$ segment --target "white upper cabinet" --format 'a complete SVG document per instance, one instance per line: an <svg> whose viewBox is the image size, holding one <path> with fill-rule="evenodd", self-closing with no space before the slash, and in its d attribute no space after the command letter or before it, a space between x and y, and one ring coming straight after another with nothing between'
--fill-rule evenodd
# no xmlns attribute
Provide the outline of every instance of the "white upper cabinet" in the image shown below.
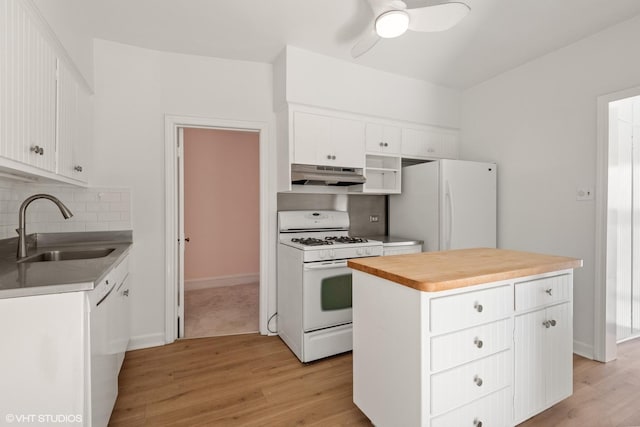
<svg viewBox="0 0 640 427"><path fill-rule="evenodd" d="M4 41L0 54L0 156L47 171L55 171L56 101L56 76L57 56L48 41L33 23L27 11L17 1L1 1L0 6L0 40Z"/></svg>
<svg viewBox="0 0 640 427"><path fill-rule="evenodd" d="M17 0L3 0L0 4L0 88L0 169L9 173L83 185L87 181L84 164L89 153L92 134L92 98L87 86L78 72L74 72L68 56L31 3Z"/></svg>
<svg viewBox="0 0 640 427"><path fill-rule="evenodd" d="M402 128L397 126L392 126L375 123L366 123L366 151L373 153L382 153L396 155L400 155L400 150L402 138Z"/></svg>
<svg viewBox="0 0 640 427"><path fill-rule="evenodd" d="M293 116L293 163L342 167L364 168L364 125L362 121L296 111Z"/></svg>
<svg viewBox="0 0 640 427"><path fill-rule="evenodd" d="M416 128L405 128L403 132L401 150L402 157L413 158L424 158L428 159L435 158L458 158L458 131L448 129L429 127Z"/></svg>
<svg viewBox="0 0 640 427"><path fill-rule="evenodd" d="M88 147L91 141L92 127L92 108L91 95L84 87L80 85L66 66L61 61L59 69L58 125L58 132L57 136L58 144L58 156L57 173L66 177L86 182L87 178Z"/></svg>

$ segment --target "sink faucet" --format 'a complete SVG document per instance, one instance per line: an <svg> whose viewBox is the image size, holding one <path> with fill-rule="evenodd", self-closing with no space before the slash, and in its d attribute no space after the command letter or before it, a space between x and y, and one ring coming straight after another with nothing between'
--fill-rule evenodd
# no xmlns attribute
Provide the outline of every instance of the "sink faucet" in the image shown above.
<svg viewBox="0 0 640 427"><path fill-rule="evenodd" d="M20 259L25 258L27 254L26 236L25 223L26 209L30 203L38 199L48 199L57 205L61 213L66 220L73 216L70 210L57 198L51 195L45 194L36 194L25 199L19 209L19 228L15 230L18 234L18 243L17 258Z"/></svg>

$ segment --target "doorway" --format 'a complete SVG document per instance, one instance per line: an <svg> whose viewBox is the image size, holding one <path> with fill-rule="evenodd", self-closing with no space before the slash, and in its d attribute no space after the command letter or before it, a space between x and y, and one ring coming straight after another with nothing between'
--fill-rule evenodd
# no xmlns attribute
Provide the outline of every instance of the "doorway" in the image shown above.
<svg viewBox="0 0 640 427"><path fill-rule="evenodd" d="M179 191L185 167L181 167L183 155L181 141L184 135L184 128L198 128L253 132L257 134L259 139L259 192L260 196L259 209L260 238L256 244L259 249L259 330L261 334L268 335L267 319L273 316L276 310L276 306L273 277L275 277L275 264L271 248L275 243L274 211L275 207L275 192L271 187L275 179L275 171L267 166L275 161L275 147L268 145L269 129L268 123L191 116L167 115L165 119L165 288L165 343L171 343L184 335L184 253L186 244L184 230L184 219L182 206L184 202L183 192Z"/></svg>
<svg viewBox="0 0 640 427"><path fill-rule="evenodd" d="M258 332L259 290L259 241L260 237L259 210L259 135L255 132L198 128L185 128L183 134L183 151L184 178L182 188L184 195L184 232L185 236L184 269L184 338L197 338Z"/></svg>
<svg viewBox="0 0 640 427"><path fill-rule="evenodd" d="M609 104L609 162L608 185L608 222L607 255L608 268L612 269L610 276L615 282L616 292L616 342L620 343L627 340L640 337L640 260L638 256L640 252L640 155L639 151L640 137L640 96L618 100Z"/></svg>
<svg viewBox="0 0 640 427"><path fill-rule="evenodd" d="M594 349L594 359L604 362L617 359L617 344L626 340L640 337L640 251L640 153L638 144L640 140L640 87L598 97L598 124L596 214L596 251Z"/></svg>

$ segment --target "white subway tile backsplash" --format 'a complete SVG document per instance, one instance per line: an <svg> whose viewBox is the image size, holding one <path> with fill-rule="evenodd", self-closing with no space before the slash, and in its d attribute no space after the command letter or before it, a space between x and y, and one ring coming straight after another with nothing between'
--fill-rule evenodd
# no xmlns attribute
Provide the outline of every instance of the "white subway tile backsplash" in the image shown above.
<svg viewBox="0 0 640 427"><path fill-rule="evenodd" d="M63 217L56 206L47 201L37 200L30 205L27 212L27 233L49 232L98 231L121 230L131 230L131 197L129 189L95 188L89 189L64 186L14 182L0 179L0 239L17 236L15 230L18 225L18 212L23 200L32 195L42 193L50 194L56 196L70 209L74 216L66 221Z"/></svg>
<svg viewBox="0 0 640 427"><path fill-rule="evenodd" d="M97 214L97 220L103 222L107 222L120 221L120 213L118 212L101 212Z"/></svg>
<svg viewBox="0 0 640 427"><path fill-rule="evenodd" d="M120 192L114 192L104 191L98 193L98 200L105 202L117 202L121 201L121 197Z"/></svg>

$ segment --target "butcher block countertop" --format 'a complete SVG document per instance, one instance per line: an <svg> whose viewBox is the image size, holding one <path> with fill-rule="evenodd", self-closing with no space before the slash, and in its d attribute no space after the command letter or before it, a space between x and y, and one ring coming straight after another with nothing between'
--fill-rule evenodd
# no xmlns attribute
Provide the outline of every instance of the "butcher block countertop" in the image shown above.
<svg viewBox="0 0 640 427"><path fill-rule="evenodd" d="M440 291L540 274L550 272L581 267L582 260L568 257L490 248L475 248L456 250L353 259L348 261L349 267L422 291L431 292Z"/></svg>

